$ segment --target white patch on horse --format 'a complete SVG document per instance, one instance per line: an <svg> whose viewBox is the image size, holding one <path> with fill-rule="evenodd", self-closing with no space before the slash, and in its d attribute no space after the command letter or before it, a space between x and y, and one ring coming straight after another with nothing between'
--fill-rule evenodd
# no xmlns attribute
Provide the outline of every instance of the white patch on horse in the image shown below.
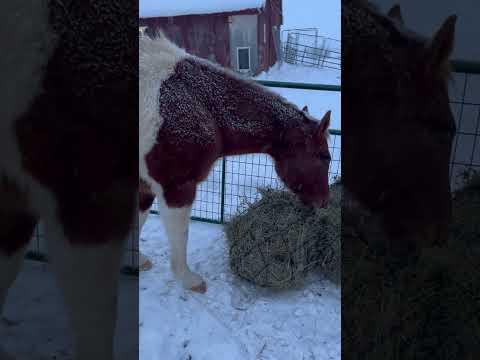
<svg viewBox="0 0 480 360"><path fill-rule="evenodd" d="M140 176L151 186L153 191L163 193L160 188L154 186L155 182L149 175L145 161L145 157L156 143L158 131L163 123L163 119L160 115L159 110L159 98L161 85L174 71L176 64L188 55L187 53L170 42L167 38L160 34L158 38L153 39L144 36L139 39L139 158Z"/></svg>
<svg viewBox="0 0 480 360"><path fill-rule="evenodd" d="M27 173L22 166L22 155L20 151L15 130L15 122L24 112L28 110L34 100L42 92L42 84L45 73L45 68L55 47L56 39L49 25L48 0L19 0L17 1L3 1L0 5L0 42L2 46L2 54L0 58L0 69L2 69L2 80L0 84L0 96L4 105L0 108L0 139L3 154L8 156L0 156L0 176L4 175L14 181L21 190L29 194L31 201L31 210L37 214L46 211L52 215L55 207L55 201L52 194Z"/></svg>

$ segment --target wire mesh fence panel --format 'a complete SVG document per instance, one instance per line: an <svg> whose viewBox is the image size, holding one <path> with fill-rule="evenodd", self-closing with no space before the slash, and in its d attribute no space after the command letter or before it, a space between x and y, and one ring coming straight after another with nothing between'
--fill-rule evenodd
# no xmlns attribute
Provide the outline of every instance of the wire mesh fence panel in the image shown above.
<svg viewBox="0 0 480 360"><path fill-rule="evenodd" d="M203 219L210 220L214 222L222 222L222 181L223 177L222 172L223 165L222 163L223 159L219 159L214 165L207 179L198 186L196 200L192 210L192 217L198 219Z"/></svg>
<svg viewBox="0 0 480 360"><path fill-rule="evenodd" d="M35 229L32 237L31 241L27 250L27 257L33 259L46 260L47 249L45 240L45 232L44 228L43 223L39 223Z"/></svg>
<svg viewBox="0 0 480 360"><path fill-rule="evenodd" d="M125 245L122 266L122 271L129 273L135 273L139 266L138 259L139 250L138 248L139 230L138 217L136 217L131 231L128 235ZM30 243L28 248L26 257L35 260L48 261L48 249L45 237L44 223L40 222L35 229Z"/></svg>
<svg viewBox="0 0 480 360"><path fill-rule="evenodd" d="M248 155L233 156L226 158L225 185L224 220L227 221L248 203L258 200L260 195L257 189L260 187L269 187L277 189L284 189L285 186L276 173L273 161L268 155L262 154L250 154ZM341 136L339 131L334 131L331 135L329 142L329 146L332 159L329 171L329 182L332 183L335 179L341 175Z"/></svg>
<svg viewBox="0 0 480 360"><path fill-rule="evenodd" d="M452 191L463 185L464 176L472 171L480 171L480 74L463 73L457 70L453 77L449 90L451 102L451 108L454 115L457 127L457 131L453 142L451 158L450 179Z"/></svg>
<svg viewBox="0 0 480 360"><path fill-rule="evenodd" d="M341 45L340 41L322 36L318 35L318 30L314 33L300 29L294 30L285 30L282 36L282 42L281 47L284 61L291 64L299 64L321 68L327 68L340 70L341 66Z"/></svg>

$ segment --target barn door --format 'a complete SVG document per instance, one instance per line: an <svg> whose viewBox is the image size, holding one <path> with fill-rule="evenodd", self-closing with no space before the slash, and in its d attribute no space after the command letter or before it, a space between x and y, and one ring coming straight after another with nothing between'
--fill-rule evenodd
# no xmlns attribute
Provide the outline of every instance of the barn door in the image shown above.
<svg viewBox="0 0 480 360"><path fill-rule="evenodd" d="M229 21L231 61L231 67L236 71L250 75L254 74L258 67L258 22L257 15L238 15L230 17Z"/></svg>

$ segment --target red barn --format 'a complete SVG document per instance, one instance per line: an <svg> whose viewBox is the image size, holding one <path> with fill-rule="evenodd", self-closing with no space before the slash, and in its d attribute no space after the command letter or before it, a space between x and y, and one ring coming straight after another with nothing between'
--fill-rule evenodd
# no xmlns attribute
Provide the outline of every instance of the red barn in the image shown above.
<svg viewBox="0 0 480 360"><path fill-rule="evenodd" d="M282 23L282 0L204 0L200 1L189 0L166 1L162 0L143 0L140 4L140 28L147 34L152 34L161 29L172 41L192 54L205 58L248 75L255 75L271 67L278 60L280 49L280 27Z"/></svg>

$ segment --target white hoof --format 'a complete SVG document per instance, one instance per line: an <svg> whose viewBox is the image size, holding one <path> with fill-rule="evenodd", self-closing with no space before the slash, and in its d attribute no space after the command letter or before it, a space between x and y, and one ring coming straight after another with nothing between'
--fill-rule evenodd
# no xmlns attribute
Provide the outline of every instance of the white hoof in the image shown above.
<svg viewBox="0 0 480 360"><path fill-rule="evenodd" d="M205 293L207 289L207 287L206 283L201 276L197 274L192 272L188 272L180 279L183 287L192 291L200 293Z"/></svg>

